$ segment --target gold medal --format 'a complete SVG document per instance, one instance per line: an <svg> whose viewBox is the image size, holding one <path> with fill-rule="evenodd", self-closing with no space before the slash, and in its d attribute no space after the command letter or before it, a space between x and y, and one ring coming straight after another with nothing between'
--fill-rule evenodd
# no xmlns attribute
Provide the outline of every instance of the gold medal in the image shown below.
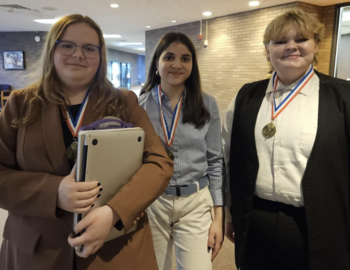
<svg viewBox="0 0 350 270"><path fill-rule="evenodd" d="M66 154L67 158L72 161L76 163L77 155L78 144L76 140L74 140L69 146L67 149Z"/></svg>
<svg viewBox="0 0 350 270"><path fill-rule="evenodd" d="M262 132L263 136L266 138L272 138L276 133L276 128L273 122L270 122L270 123L263 127Z"/></svg>
<svg viewBox="0 0 350 270"><path fill-rule="evenodd" d="M303 76L299 82L292 90L287 96L287 97L282 100L278 106L276 106L275 97L275 95L279 79L277 75L276 71L274 71L271 79L272 80L273 92L271 104L271 117L272 121L270 123L263 127L262 131L262 135L266 138L272 138L276 133L276 127L273 122L277 117L290 103L299 93L310 80L313 76L314 72L312 64L308 72Z"/></svg>
<svg viewBox="0 0 350 270"><path fill-rule="evenodd" d="M166 152L168 156L171 160L174 160L174 156L172 152L173 151L170 151L169 147L168 149L167 147Z"/></svg>

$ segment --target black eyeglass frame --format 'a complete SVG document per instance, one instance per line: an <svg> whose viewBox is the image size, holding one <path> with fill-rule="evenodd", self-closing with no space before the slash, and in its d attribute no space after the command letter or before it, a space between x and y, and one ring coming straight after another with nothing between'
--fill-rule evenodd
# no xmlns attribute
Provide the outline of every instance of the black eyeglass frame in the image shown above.
<svg viewBox="0 0 350 270"><path fill-rule="evenodd" d="M78 47L80 47L81 48L83 53L84 53L83 48L87 46L92 46L97 48L99 52L100 55L101 51L101 47L96 45L92 45L88 44L81 46L77 46L74 42L62 40L56 40L55 44L58 45L63 42L69 43L74 45L76 47L73 53L72 52L72 56L76 51Z"/></svg>

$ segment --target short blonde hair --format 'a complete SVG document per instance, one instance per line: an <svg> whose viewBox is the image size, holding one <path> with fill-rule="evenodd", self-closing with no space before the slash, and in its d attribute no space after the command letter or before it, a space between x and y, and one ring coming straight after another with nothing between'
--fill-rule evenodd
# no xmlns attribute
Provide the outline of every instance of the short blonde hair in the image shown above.
<svg viewBox="0 0 350 270"><path fill-rule="evenodd" d="M317 45L324 39L325 33L325 28L324 24L320 22L318 18L312 14L307 13L300 9L294 9L278 16L269 23L265 30L263 38L263 42L266 47L271 40L277 40L281 38L287 34L291 28L295 29L300 36L307 38L313 38ZM315 53L314 64L318 64L318 57Z"/></svg>

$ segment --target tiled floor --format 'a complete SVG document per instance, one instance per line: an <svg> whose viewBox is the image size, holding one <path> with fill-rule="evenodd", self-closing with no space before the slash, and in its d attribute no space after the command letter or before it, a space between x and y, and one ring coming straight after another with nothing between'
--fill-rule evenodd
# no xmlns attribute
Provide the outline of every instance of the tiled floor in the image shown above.
<svg viewBox="0 0 350 270"><path fill-rule="evenodd" d="M226 238L225 239L223 246L218 255L215 259L213 263L213 270L236 270L235 262L234 257L234 244L231 242Z"/></svg>

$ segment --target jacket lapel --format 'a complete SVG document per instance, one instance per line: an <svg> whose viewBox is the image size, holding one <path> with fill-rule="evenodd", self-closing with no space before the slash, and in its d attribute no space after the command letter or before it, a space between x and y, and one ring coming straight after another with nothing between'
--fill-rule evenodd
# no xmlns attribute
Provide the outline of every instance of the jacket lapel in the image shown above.
<svg viewBox="0 0 350 270"><path fill-rule="evenodd" d="M68 161L66 156L66 152L63 135L62 127L60 121L60 116L59 107L56 105L48 105L42 114L42 128L44 143L46 147L50 161L57 175L63 176L70 173L70 169Z"/></svg>
<svg viewBox="0 0 350 270"><path fill-rule="evenodd" d="M62 128L61 124L59 107L56 105L48 105L45 110L42 114L42 128L44 143L48 153L49 158L54 169L57 175L67 175L70 173L70 169L68 161L66 155L66 151L64 141ZM84 116L83 125L85 126L97 119L97 113L92 109L96 103L97 97L93 92L90 95L89 99Z"/></svg>

